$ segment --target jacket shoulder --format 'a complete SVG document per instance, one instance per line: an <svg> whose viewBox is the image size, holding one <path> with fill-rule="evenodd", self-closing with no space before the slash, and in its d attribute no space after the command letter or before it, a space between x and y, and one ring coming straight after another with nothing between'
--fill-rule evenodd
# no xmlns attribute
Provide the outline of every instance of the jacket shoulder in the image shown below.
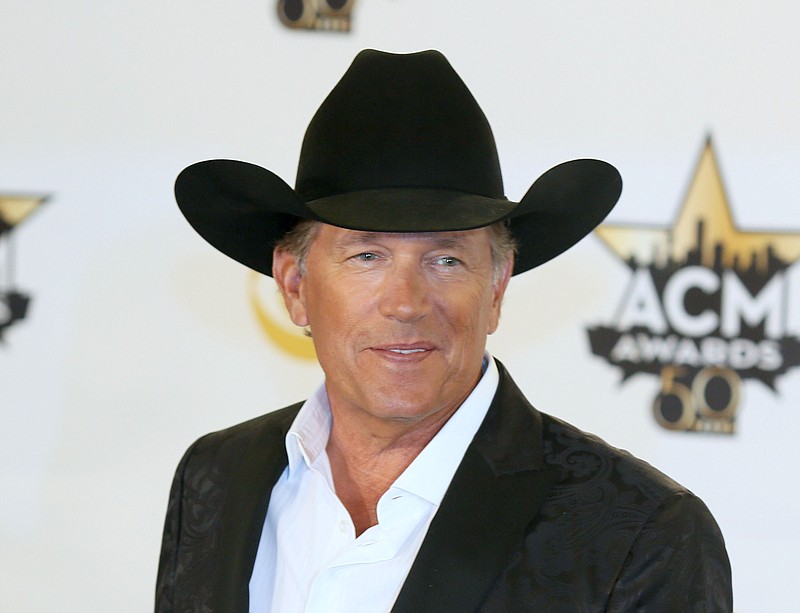
<svg viewBox="0 0 800 613"><path fill-rule="evenodd" d="M238 447L261 438L278 433L285 434L288 430L303 403L300 402L293 404L221 430L209 433L196 440L186 453L189 455L220 452L234 444Z"/></svg>
<svg viewBox="0 0 800 613"><path fill-rule="evenodd" d="M621 491L635 492L638 505L645 512L650 511L665 498L677 494L692 494L687 489L645 461L624 450L612 446L598 436L585 432L570 424L552 416L541 413L543 429L543 447L545 463L560 471L559 487L571 489L587 487L602 481L612 483Z"/></svg>
<svg viewBox="0 0 800 613"><path fill-rule="evenodd" d="M235 473L254 455L271 454L272 460L269 464L273 472L282 470L284 458L283 439L302 403L298 403L236 425L201 437L186 451L176 470L170 494L164 529L156 592L156 612L163 613L178 611L211 610L214 594L213 587L219 572L219 549L224 514L233 512L225 506L230 506L229 495ZM271 482L265 482L263 492L256 492L256 496L268 499Z"/></svg>
<svg viewBox="0 0 800 613"><path fill-rule="evenodd" d="M595 603L599 611L653 610L668 613L688 611L730 612L731 592L730 567L722 535L711 513L702 501L689 490L646 462L552 416L542 414L544 461L558 476L525 543L525 567L546 589L534 603L553 611L571 610L571 602ZM565 593L555 586L570 585Z"/></svg>

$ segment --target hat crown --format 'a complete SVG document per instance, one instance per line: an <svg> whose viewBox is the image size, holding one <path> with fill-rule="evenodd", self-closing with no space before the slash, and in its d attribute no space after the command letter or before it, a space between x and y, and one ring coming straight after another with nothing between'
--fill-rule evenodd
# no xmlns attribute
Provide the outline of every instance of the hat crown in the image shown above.
<svg viewBox="0 0 800 613"><path fill-rule="evenodd" d="M449 190L495 198L504 198L502 179L495 142L488 121L471 93L443 55L436 50L409 54L394 54L367 49L358 54L349 69L322 104L309 125L303 142L296 182L296 191L305 201L358 191L392 188L428 188Z"/></svg>

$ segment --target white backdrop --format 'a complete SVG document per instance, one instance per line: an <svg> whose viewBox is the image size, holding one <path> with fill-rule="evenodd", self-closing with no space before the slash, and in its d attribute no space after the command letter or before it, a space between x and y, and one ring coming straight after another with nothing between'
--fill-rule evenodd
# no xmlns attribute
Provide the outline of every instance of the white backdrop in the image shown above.
<svg viewBox="0 0 800 613"><path fill-rule="evenodd" d="M706 135L711 132L736 221L743 229L778 228L800 231L800 79L800 5L774 1L599 2L358 0L351 34L296 32L279 25L272 0L72 0L3 0L0 17L0 192L52 193L51 201L15 231L18 286L34 298L28 317L8 330L0 351L0 612L137 612L150 610L163 516L172 472L185 447L200 435L303 398L321 379L318 367L282 353L263 336L247 300L248 272L209 248L183 221L171 196L173 179L182 168L197 159L231 157L258 162L292 182L303 131L317 106L362 47L406 52L433 47L443 50L479 100L495 131L509 198L519 198L538 174L563 159L591 156L615 162L626 180L622 199L610 220L668 225L676 215ZM618 372L589 353L585 327L609 321L630 273L593 235L550 265L512 281L500 330L489 343L535 404L645 458L698 493L714 512L726 536L734 570L736 610L743 613L797 611L793 585L800 534L800 496L795 475L800 456L800 369L779 378L777 396L758 383L746 383L735 437L675 434L656 426L649 409L658 381L641 375L620 386Z"/></svg>

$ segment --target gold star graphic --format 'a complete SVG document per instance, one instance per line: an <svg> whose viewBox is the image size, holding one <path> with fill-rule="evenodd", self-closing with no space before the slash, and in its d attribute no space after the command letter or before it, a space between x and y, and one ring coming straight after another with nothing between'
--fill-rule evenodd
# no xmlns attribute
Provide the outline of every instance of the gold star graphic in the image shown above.
<svg viewBox="0 0 800 613"><path fill-rule="evenodd" d="M664 228L650 228L639 226L616 224L604 224L595 230L602 240L621 258L633 266L654 266L661 269L671 264L685 264L692 253L693 260L708 268L719 266L726 269L753 269L763 272L767 270L771 256L788 266L800 258L800 233L755 231L741 231L735 226L710 138L706 142L683 205L673 226Z"/></svg>
<svg viewBox="0 0 800 613"><path fill-rule="evenodd" d="M21 223L26 218L47 200L48 196L36 195L8 194L0 193L0 235Z"/></svg>

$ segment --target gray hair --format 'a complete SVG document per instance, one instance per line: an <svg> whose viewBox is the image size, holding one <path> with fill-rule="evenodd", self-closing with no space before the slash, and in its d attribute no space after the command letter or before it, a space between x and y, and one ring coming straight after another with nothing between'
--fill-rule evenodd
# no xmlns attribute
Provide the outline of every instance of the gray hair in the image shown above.
<svg viewBox="0 0 800 613"><path fill-rule="evenodd" d="M313 220L303 220L297 224L277 242L276 249L286 252L294 256L298 262L298 266L301 276L306 274L306 261L309 250L319 230L321 222ZM493 265L493 281L497 281L502 276L506 265L517 249L517 244L509 228L508 222L504 220L488 226L492 261Z"/></svg>

